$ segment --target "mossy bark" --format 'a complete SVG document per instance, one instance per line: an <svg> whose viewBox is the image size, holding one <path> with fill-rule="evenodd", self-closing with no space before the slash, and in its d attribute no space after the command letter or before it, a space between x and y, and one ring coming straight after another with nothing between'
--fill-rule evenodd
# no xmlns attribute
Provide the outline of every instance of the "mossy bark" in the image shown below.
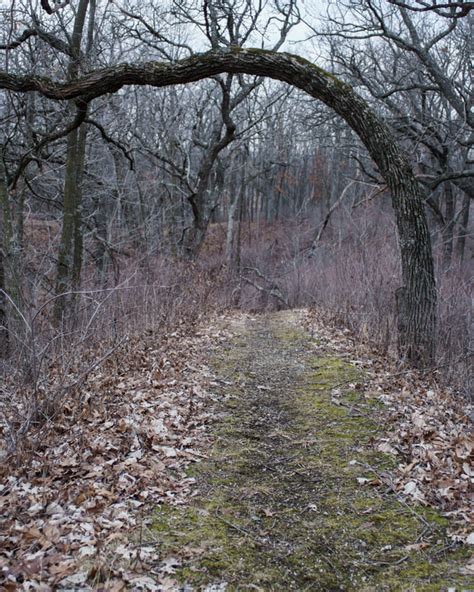
<svg viewBox="0 0 474 592"><path fill-rule="evenodd" d="M8 326L7 297L7 281L5 269L6 265L7 253L9 246L9 204L7 183L4 162L3 145L0 149L0 357L4 357L8 356L10 343Z"/></svg>

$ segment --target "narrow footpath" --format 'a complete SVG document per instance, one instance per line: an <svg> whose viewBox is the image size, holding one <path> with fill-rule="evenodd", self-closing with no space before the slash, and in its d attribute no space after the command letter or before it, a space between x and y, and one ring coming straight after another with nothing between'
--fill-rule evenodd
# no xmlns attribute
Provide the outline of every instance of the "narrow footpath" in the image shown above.
<svg viewBox="0 0 474 592"><path fill-rule="evenodd" d="M229 328L233 337L213 354L212 368L217 377L213 449L205 452L209 458L192 466L190 476L195 477L198 491L188 506L162 505L156 512L149 533L184 591L218 591L251 590L276 591L385 591L466 590L474 588L458 569L465 560L465 550L455 549L446 537L446 520L430 509L406 504L391 491L385 478L394 462L394 457L376 451L371 443L383 428L383 407L378 401L364 396L364 375L345 355L332 350L304 332L294 311L234 319Z"/></svg>

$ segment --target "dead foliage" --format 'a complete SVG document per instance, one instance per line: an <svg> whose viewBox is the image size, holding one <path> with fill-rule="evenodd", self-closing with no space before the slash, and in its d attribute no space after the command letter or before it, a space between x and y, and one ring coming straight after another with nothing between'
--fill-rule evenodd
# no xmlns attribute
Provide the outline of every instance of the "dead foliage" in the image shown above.
<svg viewBox="0 0 474 592"><path fill-rule="evenodd" d="M60 589L117 591L122 589L153 590L174 589L160 556L159 549L141 542L140 535L151 515L151 508L163 502L178 504L195 492L194 479L188 477L185 469L203 455L197 448L205 448L206 425L211 419L205 407L211 398L211 376L205 364L204 353L210 341L218 342L222 336L217 331L190 335L189 327L183 327L164 337L151 336L130 341L91 375L80 393L71 393L59 416L42 430L36 446L19 455L2 458L0 497L0 581L3 590L53 590Z"/></svg>
<svg viewBox="0 0 474 592"><path fill-rule="evenodd" d="M166 336L153 334L127 341L99 368L95 369L79 392L69 393L60 414L41 428L41 438L30 437L31 446L2 460L0 499L0 582L5 590L146 590L178 590L173 577L174 567L144 535L158 503L182 504L198 493L187 468L204 457L210 444L208 426L215 420L208 405L213 399L214 378L206 364L207 351L228 339L225 332L210 318L193 329L184 323ZM451 535L454 541L472 542L468 524L472 517L471 470L472 440L469 435L469 410L466 401L439 387L436 372L425 374L404 371L356 341L350 331L322 323L316 311L305 313L303 323L318 339L318 348L330 343L331 349L363 369L367 378L360 396L375 397L384 404L387 427L382 438L373 441L373 446L397 459L396 470L375 476L373 481L386 486L408 502L434 506L451 519Z"/></svg>
<svg viewBox="0 0 474 592"><path fill-rule="evenodd" d="M439 509L443 515L452 520L451 535L454 540L474 543L471 523L474 518L472 486L474 482L473 458L474 442L472 431L473 407L465 398L458 396L445 386L441 386L436 368L429 372L420 372L403 369L393 360L377 355L367 344L355 339L352 332L339 326L323 323L317 309L312 309L305 317L304 324L322 343L327 342L364 371L366 380L363 390L364 396L378 399L385 407L386 428L384 437L373 441L373 445L377 450L394 456L397 462L395 471L373 477L410 502L416 502Z"/></svg>

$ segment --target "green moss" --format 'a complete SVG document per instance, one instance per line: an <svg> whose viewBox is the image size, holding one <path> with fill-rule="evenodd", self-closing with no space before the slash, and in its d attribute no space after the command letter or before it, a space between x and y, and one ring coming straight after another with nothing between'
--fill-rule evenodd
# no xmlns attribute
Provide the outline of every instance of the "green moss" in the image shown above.
<svg viewBox="0 0 474 592"><path fill-rule="evenodd" d="M296 327L285 325L280 325L275 328L274 331L275 338L281 341L288 343L297 343L304 344L306 340L303 337L301 331Z"/></svg>
<svg viewBox="0 0 474 592"><path fill-rule="evenodd" d="M319 76L323 77L329 80L334 84L335 84L342 90L346 90L352 92L352 90L350 86L340 80L333 74L329 72L318 66L312 62L301 56L293 54L285 53L287 57L296 61L306 68L307 68L313 71Z"/></svg>
<svg viewBox="0 0 474 592"><path fill-rule="evenodd" d="M246 331L239 328L238 347L229 348L214 358L214 371L232 383L222 388L222 403L217 408L223 419L215 429L215 443L209 460L190 467L201 492L188 507L160 506L155 514L150 536L160 545L162 556L182 556L184 562L177 575L181 581L200 588L212 583L227 582L229 591L256 588L267 590L444 590L449 586L467 586L467 579L458 573L466 550L444 551L447 521L432 510L403 504L380 488L358 484L357 477L373 478L396 462L391 456L376 452L371 445L372 438L383 428L381 405L364 397L361 387L363 376L360 370L333 354L317 358L310 354L310 339L295 326L290 313L280 313L271 317L268 326L263 318Z"/></svg>
<svg viewBox="0 0 474 592"><path fill-rule="evenodd" d="M260 56L267 56L271 57L276 56L282 56L288 59L296 62L300 65L313 72L318 76L326 79L338 87L340 91L352 92L351 87L337 78L336 76L303 57L298 55L285 52L275 52L271 50L260 48L246 48L236 45L231 45L228 51L234 54L239 54L244 52L247 54L254 54ZM212 51L208 53L213 53Z"/></svg>

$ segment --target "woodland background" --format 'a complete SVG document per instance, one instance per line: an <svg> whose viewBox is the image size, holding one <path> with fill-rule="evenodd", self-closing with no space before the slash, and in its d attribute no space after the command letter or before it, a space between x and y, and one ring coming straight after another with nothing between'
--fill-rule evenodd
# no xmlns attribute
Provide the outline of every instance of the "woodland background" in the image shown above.
<svg viewBox="0 0 474 592"><path fill-rule="evenodd" d="M269 79L231 74L192 84L167 88L127 87L91 102L82 125L70 132L75 113L71 105L51 101L35 93L22 95L4 91L0 96L0 199L1 203L0 316L3 433L12 451L31 427L56 416L66 393L78 387L91 370L125 341L146 330L158 340L178 326L188 326L210 311L234 307L250 311L312 306L385 355L395 351L395 291L400 284L399 255L390 196L359 139L330 110L294 89ZM473 233L470 206L474 192L472 161L472 53L474 19L469 2L438 3L368 0L313 2L248 0L178 1L81 0L61 3L19 0L1 5L0 56L2 70L72 79L85 72L121 62L172 61L209 49L217 38L220 45L271 48L301 54L351 84L389 124L426 189L426 208L435 255L439 294L438 360L439 378L462 396L471 392L472 316L471 285Z"/></svg>

